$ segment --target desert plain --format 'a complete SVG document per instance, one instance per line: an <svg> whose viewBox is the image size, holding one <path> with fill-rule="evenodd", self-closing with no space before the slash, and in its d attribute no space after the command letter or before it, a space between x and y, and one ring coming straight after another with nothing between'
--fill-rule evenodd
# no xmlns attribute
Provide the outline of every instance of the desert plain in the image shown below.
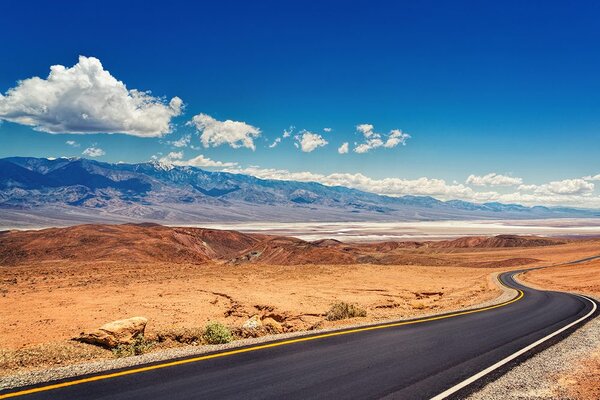
<svg viewBox="0 0 600 400"><path fill-rule="evenodd" d="M115 353L104 348L72 340L82 332L88 332L110 321L138 316L149 319L144 336L154 344L147 351L159 351L164 348L203 344L199 333L209 321L217 321L228 327L236 338L271 333L294 332L405 318L474 306L497 298L502 292L493 279L495 273L538 266L556 266L526 273L521 280L542 288L580 292L600 296L600 260L570 265L560 265L575 260L600 255L600 240L593 238L550 238L503 235L492 237L479 236L440 241L344 243L333 240L306 241L289 237L195 228L173 228L156 225L131 225L87 225L31 231L4 231L0 235L0 375L115 357ZM327 314L332 305L340 302L355 305L366 312L366 316L330 321ZM245 322L256 315L277 320L277 330L250 333L242 328ZM581 363L599 363L597 351Z"/></svg>

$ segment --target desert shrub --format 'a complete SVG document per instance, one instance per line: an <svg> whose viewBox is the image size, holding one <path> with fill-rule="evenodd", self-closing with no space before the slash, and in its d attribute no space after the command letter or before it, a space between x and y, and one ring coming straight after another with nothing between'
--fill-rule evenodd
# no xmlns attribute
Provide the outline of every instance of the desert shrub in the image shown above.
<svg viewBox="0 0 600 400"><path fill-rule="evenodd" d="M170 340L178 343L187 344L198 344L202 343L203 339L204 330L200 328L185 328L173 327L161 331L156 334L157 342L164 342Z"/></svg>
<svg viewBox="0 0 600 400"><path fill-rule="evenodd" d="M356 317L367 317L367 311L355 305L344 302L338 302L333 304L329 310L326 315L326 319L330 321L334 321Z"/></svg>
<svg viewBox="0 0 600 400"><path fill-rule="evenodd" d="M141 335L134 339L134 342L130 344L123 344L118 346L112 350L113 354L118 358L139 355L143 354L147 352L153 347L154 343L151 341L147 340Z"/></svg>
<svg viewBox="0 0 600 400"><path fill-rule="evenodd" d="M233 336L228 328L222 324L218 322L211 322L206 325L203 337L206 342L210 344L222 344L231 342L233 340Z"/></svg>

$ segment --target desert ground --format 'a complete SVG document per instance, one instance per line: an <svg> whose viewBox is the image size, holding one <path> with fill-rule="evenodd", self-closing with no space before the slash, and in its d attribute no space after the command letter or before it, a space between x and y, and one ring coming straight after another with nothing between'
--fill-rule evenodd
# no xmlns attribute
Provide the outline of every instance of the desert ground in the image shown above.
<svg viewBox="0 0 600 400"><path fill-rule="evenodd" d="M275 319L284 333L414 316L472 306L495 298L502 292L492 281L492 273L532 266L557 264L600 254L600 239L555 239L510 236L462 238L448 241L412 242L344 243L331 240L308 242L292 238L190 228L170 228L152 225L87 225L68 228L0 233L0 344L0 375L75 363L93 359L114 358L115 353L100 347L73 341L81 332L88 332L107 322L141 315L149 320L145 335L153 344L149 352L169 347L203 344L198 334L209 321L218 321L230 328L236 338L273 332L248 333L241 326L253 315ZM340 301L355 305L366 311L366 316L334 321L326 320L331 305ZM525 278L539 285L572 285L573 280L536 271ZM580 274L582 284L591 284L580 271L582 265L573 267L573 276ZM588 290L575 285L558 288L566 290Z"/></svg>
<svg viewBox="0 0 600 400"><path fill-rule="evenodd" d="M600 299L600 260L596 259L585 263L569 265L563 265L540 270L531 271L524 274L521 279L527 283L540 288L580 293L586 295L594 296L596 299ZM567 376L555 377L557 383L565 388L575 399L587 399L591 400L600 398L600 348L596 348L588 357L580 361Z"/></svg>

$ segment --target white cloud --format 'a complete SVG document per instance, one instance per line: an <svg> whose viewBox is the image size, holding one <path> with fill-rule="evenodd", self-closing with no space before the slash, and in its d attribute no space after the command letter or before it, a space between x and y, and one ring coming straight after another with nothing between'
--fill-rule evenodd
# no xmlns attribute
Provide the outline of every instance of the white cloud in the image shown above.
<svg viewBox="0 0 600 400"><path fill-rule="evenodd" d="M80 144L73 140L67 140L65 143L70 146L73 147L80 147Z"/></svg>
<svg viewBox="0 0 600 400"><path fill-rule="evenodd" d="M366 153L373 149L380 147L393 148L400 144L405 145L407 140L411 137L409 134L404 133L398 129L391 130L385 139L382 134L375 132L373 124L360 124L356 126L356 130L364 136L365 141L359 144L355 144L354 152L361 154Z"/></svg>
<svg viewBox="0 0 600 400"><path fill-rule="evenodd" d="M405 145L406 145L406 141L410 138L410 135L402 132L401 130L395 129L390 132L390 133L384 145L384 147L388 148L392 148L395 147L400 144Z"/></svg>
<svg viewBox="0 0 600 400"><path fill-rule="evenodd" d="M366 142L356 146L354 149L355 152L360 154L365 153L375 148L380 147L384 145L384 142L380 139L375 137L367 140Z"/></svg>
<svg viewBox="0 0 600 400"><path fill-rule="evenodd" d="M175 162L176 165L184 165L202 167L234 167L239 164L235 162L226 162L216 161L202 155L198 155L198 156L189 160L179 162Z"/></svg>
<svg viewBox="0 0 600 400"><path fill-rule="evenodd" d="M594 184L583 179L577 178L575 179L569 179L558 181L554 181L540 185L521 185L519 188L520 191L528 192L532 192L538 195L576 195L589 196L594 192L595 186Z"/></svg>
<svg viewBox="0 0 600 400"><path fill-rule="evenodd" d="M600 174L596 174L598 175L590 176L586 176L581 179L583 179L589 181L600 181Z"/></svg>
<svg viewBox="0 0 600 400"><path fill-rule="evenodd" d="M128 88L109 73L97 58L80 56L77 64L70 68L60 65L51 66L50 73L46 79L35 77L19 81L16 87L9 89L3 97L0 93L0 119L34 127L38 132L88 134L95 133L120 133L143 137L159 137L172 131L171 119L182 113L183 103L180 98L174 97L167 103L163 98L155 97L148 92Z"/></svg>
<svg viewBox="0 0 600 400"><path fill-rule="evenodd" d="M341 154L347 154L349 150L349 144L348 142L344 142L338 149L338 153Z"/></svg>
<svg viewBox="0 0 600 400"><path fill-rule="evenodd" d="M326 146L328 143L328 141L324 139L321 135L307 131L302 131L299 135L295 136L297 142L296 147L300 146L301 150L304 152L311 152L320 147Z"/></svg>
<svg viewBox="0 0 600 400"><path fill-rule="evenodd" d="M252 166L247 168L224 169L228 172L248 174L265 179L292 180L322 183L329 186L344 186L367 191L374 193L395 196L408 195L430 195L450 199L462 197L475 198L475 192L470 188L461 184L457 185L449 185L444 180L427 178L409 179L394 178L374 179L359 173L334 173L326 175L304 171L300 172L291 172L287 170L263 168ZM481 199L485 200L490 195L484 194Z"/></svg>
<svg viewBox="0 0 600 400"><path fill-rule="evenodd" d="M282 138L281 137L277 137L274 141L274 142L267 147L272 148L273 148L277 146L282 140Z"/></svg>
<svg viewBox="0 0 600 400"><path fill-rule="evenodd" d="M216 161L209 158L201 154L191 159L187 160L183 160L184 155L182 151L177 152L171 152L165 156L160 158L159 162L166 165L186 166L203 167L213 167L226 168L235 167L239 164L235 162L226 162ZM155 159L158 157L152 157Z"/></svg>
<svg viewBox="0 0 600 400"><path fill-rule="evenodd" d="M360 124L356 126L357 131L361 132L364 136L366 138L368 138L375 134L374 131L374 126L371 124Z"/></svg>
<svg viewBox="0 0 600 400"><path fill-rule="evenodd" d="M238 165L236 162L226 162L216 161L202 155L198 155L198 156L188 160L180 161L175 161L173 164L183 166L210 167L234 167Z"/></svg>
<svg viewBox="0 0 600 400"><path fill-rule="evenodd" d="M522 178L508 176L495 173L490 173L483 176L471 175L467 178L466 183L471 185L478 186L510 186L521 185L523 182Z"/></svg>
<svg viewBox="0 0 600 400"><path fill-rule="evenodd" d="M290 126L288 129L284 130L282 136L283 138L287 138L291 136L291 135L295 129L295 127L294 126Z"/></svg>
<svg viewBox="0 0 600 400"><path fill-rule="evenodd" d="M92 146L85 149L82 153L84 155L91 157L99 157L105 155L105 151L103 149L96 147Z"/></svg>
<svg viewBox="0 0 600 400"><path fill-rule="evenodd" d="M256 166L245 168L224 168L227 172L248 174L264 179L287 180L293 180L309 182L316 182L330 186L344 186L379 194L391 196L416 195L426 195L435 197L442 200L450 200L457 199L479 203L490 202L515 203L526 205L569 206L596 208L600 207L600 196L588 194L573 194L574 190L570 190L571 194L566 194L564 190L558 190L561 194L553 193L549 191L545 193L527 193L519 190L509 193L502 193L495 191L476 191L466 185L455 183L448 183L442 179L423 177L415 179L388 178L374 179L359 173L334 173L327 175L304 171L300 172L292 172L287 170L263 168ZM549 183L550 188L556 186Z"/></svg>
<svg viewBox="0 0 600 400"><path fill-rule="evenodd" d="M169 153L165 156L158 160L162 163L173 163L173 161L182 159L183 157L183 153L184 152L181 151L177 152L171 152Z"/></svg>
<svg viewBox="0 0 600 400"><path fill-rule="evenodd" d="M331 132L332 132L332 128L326 127L327 128L323 128L323 131L328 133Z"/></svg>
<svg viewBox="0 0 600 400"><path fill-rule="evenodd" d="M219 146L223 144L227 144L233 148L245 147L255 151L254 139L261 135L260 129L243 122L229 120L223 121L219 121L208 115L204 114L197 114L188 124L195 126L200 134L200 138L202 143L205 148Z"/></svg>
<svg viewBox="0 0 600 400"><path fill-rule="evenodd" d="M293 132L295 128L294 126L290 126L288 129L284 129L284 130L281 137L279 137L275 138L273 142L267 147L272 148L274 148L275 147L282 142L283 139L290 137ZM296 145L295 143L296 147L299 147Z"/></svg>
<svg viewBox="0 0 600 400"><path fill-rule="evenodd" d="M190 144L191 140L191 136L192 135L188 134L183 136L179 139L174 141L169 141L168 143L173 146L177 148L187 147Z"/></svg>

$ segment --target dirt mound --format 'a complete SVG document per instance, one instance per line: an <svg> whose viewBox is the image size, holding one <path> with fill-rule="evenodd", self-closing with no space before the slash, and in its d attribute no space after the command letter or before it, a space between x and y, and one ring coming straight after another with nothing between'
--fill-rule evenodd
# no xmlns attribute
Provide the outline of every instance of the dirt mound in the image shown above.
<svg viewBox="0 0 600 400"><path fill-rule="evenodd" d="M530 265L541 261L539 259L531 258L519 257L521 258L511 258L502 260L494 261L474 262L466 263L462 266L468 267L477 268L510 268L520 266Z"/></svg>
<svg viewBox="0 0 600 400"><path fill-rule="evenodd" d="M257 263L279 265L324 264L332 264L336 265L345 264L412 265L446 265L450 263L441 257L432 257L427 255L410 253L404 250L417 249L426 245L425 243L407 242L345 243L330 239L319 240L311 242L304 241L300 239L284 237L276 237L260 242L249 249L242 252L230 261L232 264Z"/></svg>
<svg viewBox="0 0 600 400"><path fill-rule="evenodd" d="M357 254L353 254L351 251L345 252L343 243L332 240L326 241L309 242L294 238L282 237L276 237L261 242L249 249L242 252L236 257L231 260L232 263L237 264L250 262L255 263L261 263L277 265L321 264L353 264L357 262Z"/></svg>
<svg viewBox="0 0 600 400"><path fill-rule="evenodd" d="M428 247L439 248L500 248L523 247L549 246L554 245L563 244L566 242L561 240L534 236L500 235L492 237L482 236L464 237L449 241L431 242Z"/></svg>
<svg viewBox="0 0 600 400"><path fill-rule="evenodd" d="M263 238L230 231L207 230L198 228L174 228L157 225L143 224L127 224L123 225L82 225L65 228L54 228L35 231L10 231L0 233L0 265L8 265L55 260L90 261L156 262L154 261L202 263L217 258L228 258L253 245Z"/></svg>

